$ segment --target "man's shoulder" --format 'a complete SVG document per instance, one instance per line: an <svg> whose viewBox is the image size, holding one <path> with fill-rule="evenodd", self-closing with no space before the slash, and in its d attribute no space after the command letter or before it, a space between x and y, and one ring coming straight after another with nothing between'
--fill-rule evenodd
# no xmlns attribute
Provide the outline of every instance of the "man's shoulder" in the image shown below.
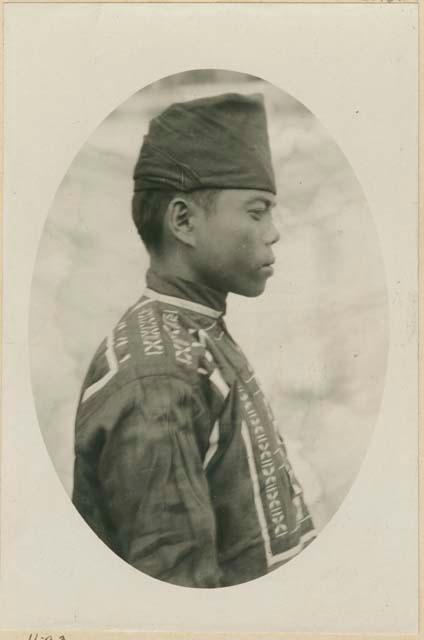
<svg viewBox="0 0 424 640"><path fill-rule="evenodd" d="M153 377L166 377L183 380L190 384L196 384L201 376L205 375L205 346L199 335L203 327L185 312L143 295L140 300L129 308L120 320L101 342L92 360L82 387L80 399L80 408L94 408L108 397L135 381L146 382Z"/></svg>
<svg viewBox="0 0 424 640"><path fill-rule="evenodd" d="M173 373L180 375L198 373L199 363L204 358L205 344L200 337L205 324L199 319L199 315L183 308L178 308L161 300L153 299L145 295L129 309L115 329L115 334L125 350L125 355L139 371L140 376L161 373ZM206 323L211 322L207 318Z"/></svg>

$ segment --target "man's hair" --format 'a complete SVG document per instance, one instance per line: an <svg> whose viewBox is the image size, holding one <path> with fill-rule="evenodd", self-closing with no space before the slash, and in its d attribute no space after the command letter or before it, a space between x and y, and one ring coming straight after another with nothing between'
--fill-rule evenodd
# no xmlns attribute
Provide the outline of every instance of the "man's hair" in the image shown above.
<svg viewBox="0 0 424 640"><path fill-rule="evenodd" d="M216 197L220 190L216 189L200 189L187 193L171 190L148 189L135 192L132 201L132 218L139 234L146 248L150 252L159 252L162 246L163 236L163 227L164 217L167 210L168 206L172 199L178 196L184 197L189 199L203 208L209 213L213 209Z"/></svg>

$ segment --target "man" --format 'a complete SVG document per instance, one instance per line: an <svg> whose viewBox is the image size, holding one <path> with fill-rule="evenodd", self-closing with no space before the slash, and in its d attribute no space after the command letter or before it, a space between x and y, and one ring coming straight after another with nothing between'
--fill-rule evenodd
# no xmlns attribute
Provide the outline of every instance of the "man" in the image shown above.
<svg viewBox="0 0 424 640"><path fill-rule="evenodd" d="M84 383L76 419L74 503L89 525L123 559L147 574L175 584L193 587L218 587L238 584L260 576L288 561L314 538L314 528L270 409L249 364L227 330L224 320L226 297L229 292L247 296L260 296L273 269L273 245L279 237L272 219L276 190L262 96L222 95L173 105L152 121L134 172L133 219L151 257L146 289L139 301L131 307L98 349Z"/></svg>

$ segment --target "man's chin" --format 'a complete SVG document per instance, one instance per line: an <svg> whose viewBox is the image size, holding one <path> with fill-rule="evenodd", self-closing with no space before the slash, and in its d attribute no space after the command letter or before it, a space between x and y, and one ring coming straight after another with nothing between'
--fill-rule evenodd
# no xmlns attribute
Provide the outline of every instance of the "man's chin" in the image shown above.
<svg viewBox="0 0 424 640"><path fill-rule="evenodd" d="M232 292L242 296L252 298L260 296L264 291L266 287L266 281L258 283L251 283L241 286L234 288Z"/></svg>

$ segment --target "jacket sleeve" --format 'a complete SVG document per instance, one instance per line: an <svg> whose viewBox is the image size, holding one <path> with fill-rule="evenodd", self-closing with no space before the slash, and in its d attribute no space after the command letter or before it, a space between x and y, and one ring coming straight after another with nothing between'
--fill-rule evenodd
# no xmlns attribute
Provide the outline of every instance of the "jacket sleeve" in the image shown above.
<svg viewBox="0 0 424 640"><path fill-rule="evenodd" d="M175 584L193 587L217 587L220 583L220 574L217 561L215 519L195 432L197 415L204 414L200 398L195 389L183 380L168 376L152 376L126 384L96 406L94 411L86 413L76 426L74 487L73 500L79 511L99 536L131 565L152 576Z"/></svg>

